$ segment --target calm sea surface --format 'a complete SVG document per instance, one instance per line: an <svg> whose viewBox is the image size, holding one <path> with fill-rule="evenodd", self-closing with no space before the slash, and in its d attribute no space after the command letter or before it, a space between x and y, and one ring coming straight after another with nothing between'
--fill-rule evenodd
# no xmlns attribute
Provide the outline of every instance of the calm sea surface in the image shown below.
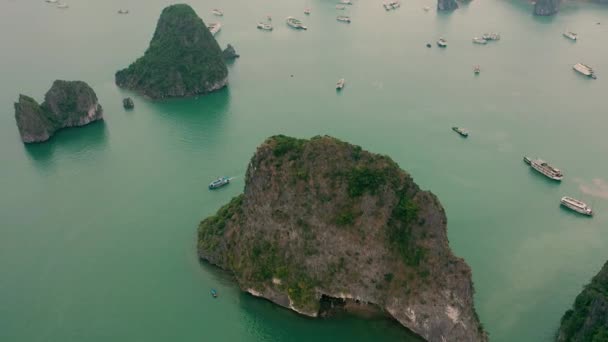
<svg viewBox="0 0 608 342"><path fill-rule="evenodd" d="M568 2L555 18L533 18L530 5L519 1L478 0L448 15L422 11L424 6L436 6L431 0L406 0L398 11L385 12L380 1L357 0L345 11L354 21L349 25L336 22L335 2L324 0L189 1L205 22L221 20L223 27L217 38L221 45L233 44L242 57L229 67L230 88L204 97L155 103L115 87L112 75L144 53L166 0L69 0L70 9L61 10L40 0L0 0L0 341L370 341L409 340L403 329L391 322L344 317L332 320L310 320L241 293L230 276L198 262L195 249L196 224L242 190L245 168L257 145L270 135L282 133L303 138L327 133L375 152L389 155L413 175L419 185L436 193L447 210L450 245L473 269L478 312L493 341L551 341L563 313L583 286L608 258L608 91L608 6ZM54 79L84 80L94 88L105 110L105 121L82 128L63 131L46 144L25 147L19 140L12 104L22 92L41 100ZM562 168L567 178L560 185L532 172L521 160L523 155L539 156ZM559 208L559 198L567 194L591 203L598 215L588 220ZM579 61L595 67L599 78L593 81L576 74L571 66ZM501 32L502 40L482 46L472 44L471 37L492 31ZM209 192L206 185L221 174L237 178L221 191ZM309 31L295 31L285 27L284 18L290 14L303 19ZM274 32L261 32L254 26L268 14L273 15ZM126 113L120 104L123 96L134 96L136 110ZM468 127L472 135L465 141L450 130L453 125ZM579 32L580 40L574 43L560 36L565 29ZM346 77L346 89L337 95L333 86L338 78ZM442 35L450 46L440 50L433 42ZM223 8L224 18L210 15L213 7ZM222 294L216 301L208 293L212 286ZM481 64L481 75L474 77L471 66ZM130 15L117 15L118 8L129 8ZM310 17L302 14L305 7L313 9Z"/></svg>

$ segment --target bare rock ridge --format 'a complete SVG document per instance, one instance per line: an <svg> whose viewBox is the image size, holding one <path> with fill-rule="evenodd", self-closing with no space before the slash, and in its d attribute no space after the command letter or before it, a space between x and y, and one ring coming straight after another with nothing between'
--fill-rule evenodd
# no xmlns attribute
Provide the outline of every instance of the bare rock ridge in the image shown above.
<svg viewBox="0 0 608 342"><path fill-rule="evenodd" d="M537 0L534 7L534 14L540 16L548 16L556 14L559 10L560 0Z"/></svg>
<svg viewBox="0 0 608 342"><path fill-rule="evenodd" d="M576 298L572 309L568 310L562 318L556 341L563 342L601 342L608 341L608 262L606 262L600 271Z"/></svg>
<svg viewBox="0 0 608 342"><path fill-rule="evenodd" d="M150 98L157 99L176 97L184 97L205 94L220 89L228 84L228 72L221 49L203 21L190 6L183 4L167 6L161 14L153 37L148 48L145 53L127 68L119 71L115 75L115 81L118 86L136 91Z"/></svg>
<svg viewBox="0 0 608 342"><path fill-rule="evenodd" d="M57 130L68 127L82 126L102 118L103 111L95 93L89 85L81 81L68 81L56 80L45 96L45 101L40 105L34 99L25 95L20 95L19 100L15 104L15 119L23 142L28 143L43 142L49 139Z"/></svg>
<svg viewBox="0 0 608 342"><path fill-rule="evenodd" d="M451 11L457 9L459 6L456 0L438 0L437 3L437 10L442 11Z"/></svg>
<svg viewBox="0 0 608 342"><path fill-rule="evenodd" d="M453 255L448 244L445 212L436 196L429 192L420 190L411 177L387 156L372 154L356 146L325 136L304 140L279 135L267 139L257 150L249 164L246 176L244 193L234 198L214 215L203 220L198 227L198 253L200 258L232 272L243 290L313 318L319 316L321 298L346 299L375 306L421 337L431 342L466 341L488 341L474 309L471 271L464 260Z"/></svg>

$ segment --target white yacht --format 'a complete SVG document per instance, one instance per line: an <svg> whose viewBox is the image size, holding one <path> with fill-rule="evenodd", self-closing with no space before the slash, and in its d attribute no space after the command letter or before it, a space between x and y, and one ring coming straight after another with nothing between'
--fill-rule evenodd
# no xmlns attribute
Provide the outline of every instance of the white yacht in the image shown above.
<svg viewBox="0 0 608 342"><path fill-rule="evenodd" d="M350 17L346 16L337 16L337 21L343 22L350 23L351 21Z"/></svg>
<svg viewBox="0 0 608 342"><path fill-rule="evenodd" d="M582 74L591 78L595 79L597 77L596 76L593 70L590 66L580 63L578 63L573 66L573 69Z"/></svg>
<svg viewBox="0 0 608 342"><path fill-rule="evenodd" d="M563 36L569 39L576 41L578 36L577 33L571 32L572 31L568 31L563 33Z"/></svg>
<svg viewBox="0 0 608 342"><path fill-rule="evenodd" d="M222 26L221 23L217 22L216 23L212 23L207 26L211 34L214 36L220 31Z"/></svg>
<svg viewBox="0 0 608 342"><path fill-rule="evenodd" d="M222 10L220 9L213 9L212 12L214 15L219 16L223 16L224 14Z"/></svg>
<svg viewBox="0 0 608 342"><path fill-rule="evenodd" d="M591 208L585 203L579 200L572 198L573 197L563 196L560 201L561 205L567 208L584 215L591 216L593 215L593 212Z"/></svg>
<svg viewBox="0 0 608 342"><path fill-rule="evenodd" d="M484 45L487 44L488 41L486 39L478 37L474 37L473 39L473 43L478 44Z"/></svg>
<svg viewBox="0 0 608 342"><path fill-rule="evenodd" d="M445 38L441 38L437 41L437 45L440 47L445 47L443 48L447 47L447 40L443 39Z"/></svg>
<svg viewBox="0 0 608 342"><path fill-rule="evenodd" d="M336 89L339 90L343 89L345 85L345 79L343 78L339 80L338 81L336 85Z"/></svg>
<svg viewBox="0 0 608 342"><path fill-rule="evenodd" d="M258 22L257 27L257 28L262 30L271 31L273 30L273 26L271 24L267 23Z"/></svg>
<svg viewBox="0 0 608 342"><path fill-rule="evenodd" d="M291 16L290 16L286 18L286 21L287 25L293 28L298 29L307 30L307 27L299 20Z"/></svg>

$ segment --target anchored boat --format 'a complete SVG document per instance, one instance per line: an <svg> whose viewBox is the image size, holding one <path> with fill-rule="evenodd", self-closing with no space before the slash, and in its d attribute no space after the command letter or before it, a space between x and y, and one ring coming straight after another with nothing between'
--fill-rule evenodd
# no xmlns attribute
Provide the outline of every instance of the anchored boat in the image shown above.
<svg viewBox="0 0 608 342"><path fill-rule="evenodd" d="M463 128L457 127L452 127L452 130L456 132L463 137L467 138L469 134L467 130Z"/></svg>
<svg viewBox="0 0 608 342"><path fill-rule="evenodd" d="M307 8L304 10L304 14L309 15L310 15L311 11L311 9L309 8Z"/></svg>
<svg viewBox="0 0 608 342"><path fill-rule="evenodd" d="M343 22L350 23L351 21L350 17L346 16L337 16L337 21Z"/></svg>
<svg viewBox="0 0 608 342"><path fill-rule="evenodd" d="M578 63L573 66L573 69L582 74L593 79L595 79L597 78L593 70L590 66L580 63Z"/></svg>
<svg viewBox="0 0 608 342"><path fill-rule="evenodd" d="M335 6L337 10L345 10L346 8L346 6L342 5L337 5Z"/></svg>
<svg viewBox="0 0 608 342"><path fill-rule="evenodd" d="M487 44L488 41L486 39L478 37L474 37L473 39L473 43L478 44L484 45Z"/></svg>
<svg viewBox="0 0 608 342"><path fill-rule="evenodd" d="M593 215L593 212L591 208L585 203L579 200L572 198L573 197L563 196L560 201L561 205L567 208L584 215L591 216Z"/></svg>
<svg viewBox="0 0 608 342"><path fill-rule="evenodd" d="M273 26L271 24L267 23L258 22L257 24L257 28L262 30L271 31L273 30Z"/></svg>
<svg viewBox="0 0 608 342"><path fill-rule="evenodd" d="M213 289L212 288L210 292L212 296L212 297L216 298L218 297L218 293L217 290Z"/></svg>
<svg viewBox="0 0 608 342"><path fill-rule="evenodd" d="M286 21L287 25L293 28L298 29L307 30L307 27L303 25L303 23L299 20L294 17L290 16L286 18Z"/></svg>
<svg viewBox="0 0 608 342"><path fill-rule="evenodd" d="M344 88L345 84L345 79L343 78L339 80L338 81L336 85L336 89L338 90L342 90Z"/></svg>
<svg viewBox="0 0 608 342"><path fill-rule="evenodd" d="M500 34L496 33L486 33L482 35L482 38L488 41L493 40L491 41L500 40Z"/></svg>
<svg viewBox="0 0 608 342"><path fill-rule="evenodd" d="M549 178L553 180L560 181L562 180L564 176L562 172L547 162L541 159L532 159L524 156L524 162L530 165L533 169Z"/></svg>
<svg viewBox="0 0 608 342"><path fill-rule="evenodd" d="M224 14L222 10L218 9L213 9L212 12L214 15L219 16L223 16Z"/></svg>
<svg viewBox="0 0 608 342"><path fill-rule="evenodd" d="M569 39L576 41L578 36L577 33L571 32L572 31L568 31L563 33L563 36Z"/></svg>
<svg viewBox="0 0 608 342"><path fill-rule="evenodd" d="M210 190L217 189L224 186L229 184L230 182L230 178L228 177L222 177L215 180L209 184L209 188Z"/></svg>
<svg viewBox="0 0 608 342"><path fill-rule="evenodd" d="M437 45L440 47L447 47L447 40L443 39L445 38L441 38L437 41Z"/></svg>
<svg viewBox="0 0 608 342"><path fill-rule="evenodd" d="M476 75L480 73L480 67L481 66L477 65L476 66L475 65L473 69L474 71L474 72Z"/></svg>
<svg viewBox="0 0 608 342"><path fill-rule="evenodd" d="M221 25L218 21L217 23L212 23L208 25L208 28L211 34L214 36L221 30Z"/></svg>

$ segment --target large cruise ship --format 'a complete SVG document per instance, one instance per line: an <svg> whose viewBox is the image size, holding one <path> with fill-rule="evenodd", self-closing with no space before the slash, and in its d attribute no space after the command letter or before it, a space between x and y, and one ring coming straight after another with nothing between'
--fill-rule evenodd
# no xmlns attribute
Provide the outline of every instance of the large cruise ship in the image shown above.
<svg viewBox="0 0 608 342"><path fill-rule="evenodd" d="M560 181L564 178L563 173L558 169L554 167L545 161L540 159L531 159L527 157L524 157L524 161L528 164L535 170L549 178L553 180Z"/></svg>

